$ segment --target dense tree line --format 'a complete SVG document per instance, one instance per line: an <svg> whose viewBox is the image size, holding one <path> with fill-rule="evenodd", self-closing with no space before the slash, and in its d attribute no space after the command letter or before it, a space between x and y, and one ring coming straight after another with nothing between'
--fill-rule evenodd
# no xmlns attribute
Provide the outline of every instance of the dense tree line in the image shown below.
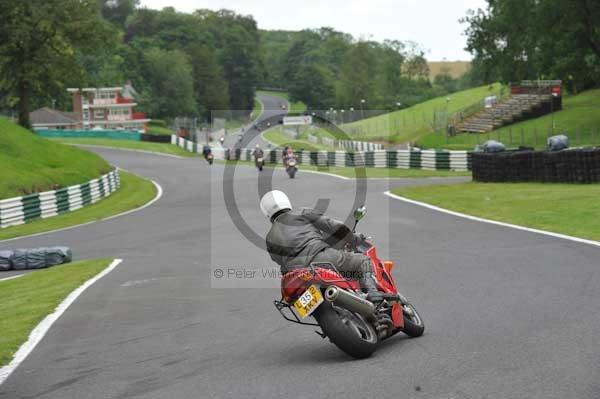
<svg viewBox="0 0 600 399"><path fill-rule="evenodd" d="M276 31L259 31L253 18L225 10L198 10L192 13L182 13L170 8L156 10L139 7L139 0L3 0L0 4L0 109L18 109L20 124L29 126L28 112L39 107L55 104L58 109L70 110L70 98L65 88L116 85L130 79L139 94L139 108L153 118L173 118L180 115L195 116L210 120L212 112L220 110L252 110L256 87L276 87L288 89L292 100L304 101L311 109L359 107L363 102L366 109L388 110L406 106L474 84L480 76L469 76L458 81L443 73L431 82L423 50L416 43L393 41L357 41L350 35L326 28L296 32Z"/></svg>
<svg viewBox="0 0 600 399"><path fill-rule="evenodd" d="M299 32L279 31L261 31L262 57L265 65L262 83L265 87L285 88L289 90L291 99L305 102L311 109L319 109L360 107L364 99L364 107L373 110L390 110L409 106L437 96L485 82L473 74L469 74L461 79L453 79L448 71L444 71L431 82L429 75L429 70L423 49L413 42L388 41L381 42L356 40L350 35L335 31L329 27L316 30L307 30Z"/></svg>
<svg viewBox="0 0 600 399"><path fill-rule="evenodd" d="M140 95L140 108L154 118L172 118L179 115L197 115L210 120L211 111L229 109L250 111L253 107L254 93L260 74L259 32L253 19L227 10L214 11L199 10L191 14L177 12L173 9L153 10L138 7L138 0L5 0L0 6L0 108L18 108L20 124L29 126L29 110L54 103L60 109L70 109L70 98L65 88L116 85L131 79Z"/></svg>
<svg viewBox="0 0 600 399"><path fill-rule="evenodd" d="M464 20L468 25L467 31L468 41L467 48L475 57L473 61L477 71L486 79L498 78L505 82L518 81L524 79L561 79L573 93L577 91L600 84L600 2L596 0L487 0L487 6L485 10L470 11Z"/></svg>

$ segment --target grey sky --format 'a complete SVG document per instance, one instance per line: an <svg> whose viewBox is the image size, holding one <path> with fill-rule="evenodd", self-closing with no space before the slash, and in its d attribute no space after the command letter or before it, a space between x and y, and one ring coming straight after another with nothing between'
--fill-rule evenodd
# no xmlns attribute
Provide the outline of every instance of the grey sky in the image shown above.
<svg viewBox="0 0 600 399"><path fill-rule="evenodd" d="M233 10L239 13L252 15L261 29L275 29L296 30L326 26L351 34L357 38L411 40L419 43L427 49L427 58L433 61L446 60L471 60L471 55L463 50L466 40L463 34L465 26L458 21L469 9L485 8L485 0L371 0L367 1L351 0L330 0L326 1L308 0L293 2L278 0L141 0L141 5L150 8L160 9L167 6L171 6L180 11L190 12L200 8L218 9L225 8Z"/></svg>

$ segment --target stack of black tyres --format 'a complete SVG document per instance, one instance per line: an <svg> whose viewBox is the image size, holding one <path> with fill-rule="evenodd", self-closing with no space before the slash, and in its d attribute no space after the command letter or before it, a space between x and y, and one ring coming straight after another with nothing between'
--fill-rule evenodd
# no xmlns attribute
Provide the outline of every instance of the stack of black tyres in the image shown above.
<svg viewBox="0 0 600 399"><path fill-rule="evenodd" d="M140 134L140 140L143 141L149 142L164 143L170 143L171 141L171 136L169 135L164 135L146 134L142 133L144 134Z"/></svg>
<svg viewBox="0 0 600 399"><path fill-rule="evenodd" d="M472 154L472 164L473 180L483 182L543 182L566 183L593 183L600 182L600 148L585 148L583 149L572 149L553 152L541 151L508 151L497 153L482 153L476 152Z"/></svg>

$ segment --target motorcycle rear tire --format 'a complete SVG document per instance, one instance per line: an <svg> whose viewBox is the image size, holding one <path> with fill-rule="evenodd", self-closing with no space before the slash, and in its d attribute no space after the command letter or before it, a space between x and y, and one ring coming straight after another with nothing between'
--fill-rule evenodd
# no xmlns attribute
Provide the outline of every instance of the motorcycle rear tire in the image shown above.
<svg viewBox="0 0 600 399"><path fill-rule="evenodd" d="M315 311L314 316L326 335L330 340L335 345L341 350L354 358L361 359L370 357L376 349L378 344L378 336L372 325L363 319L362 317L343 308L335 307L328 303L324 303ZM359 330L362 331L363 336L359 335ZM344 320L345 316L346 322Z"/></svg>

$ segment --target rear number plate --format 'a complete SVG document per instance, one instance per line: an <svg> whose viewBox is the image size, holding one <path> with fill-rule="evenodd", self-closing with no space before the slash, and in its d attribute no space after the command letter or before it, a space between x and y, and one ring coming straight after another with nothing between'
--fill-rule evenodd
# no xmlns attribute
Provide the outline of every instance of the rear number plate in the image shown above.
<svg viewBox="0 0 600 399"><path fill-rule="evenodd" d="M303 319L310 315L324 300L322 295L318 287L312 284L294 303L294 307L301 318Z"/></svg>

